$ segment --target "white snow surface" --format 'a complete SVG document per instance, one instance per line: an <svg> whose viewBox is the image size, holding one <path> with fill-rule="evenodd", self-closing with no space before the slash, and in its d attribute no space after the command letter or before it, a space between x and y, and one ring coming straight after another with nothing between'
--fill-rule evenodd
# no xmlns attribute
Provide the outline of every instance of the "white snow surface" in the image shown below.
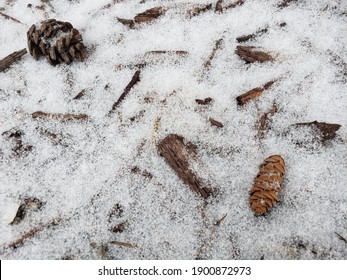
<svg viewBox="0 0 347 280"><path fill-rule="evenodd" d="M45 12L34 8L46 1L0 1L2 12L20 20L21 24L0 16L0 59L26 46L26 32L30 26L48 18L71 22L81 33L88 50L86 61L52 67L43 57L37 62L28 54L0 75L0 259L261 259L347 259L347 245L337 234L347 239L346 179L347 175L347 103L346 0L297 1L280 10L277 0L246 0L244 5L220 14L210 11L188 18L185 11L197 4L216 3L211 0L169 1L141 0L115 1L108 10L100 8L113 1L81 1L49 0ZM172 132L197 145L197 159L191 162L191 167L204 184L217 190L216 195L205 201L185 185L158 153L156 143ZM249 205L249 190L263 160L272 154L281 154L287 164L280 202L265 216L255 216ZM315 121L342 124L335 139L323 145L298 146L295 140L310 142L315 136L308 131L283 133L291 124ZM242 45L255 45L272 52L276 58L274 62L247 64L235 54L237 36L249 34L267 26L269 31ZM128 18L155 6L164 6L166 14L151 23L131 29L117 21L117 17ZM234 98L273 79L280 79L258 99L240 108ZM69 121L33 119L30 114L37 112L88 114L88 121ZM275 101L279 110L273 117L272 126L261 142L258 138L256 124L260 115L269 110ZM112 115L107 114L136 71L135 63L148 63L141 71L141 81L136 84ZM36 198L43 202L41 209L29 210L20 223L8 224L20 204L28 197ZM11 152L15 143L2 134L11 129L21 130L23 145L33 145L32 151L16 156ZM155 50L188 51L189 55L144 56L146 52ZM203 67L220 37L224 41L212 61L210 70L203 75ZM41 231L14 248L5 248L31 230L42 227ZM57 134L62 140L57 144L42 134L43 129ZM209 106L198 105L195 100L208 97L214 100ZM126 221L124 232L114 233L109 229ZM207 120L211 117L223 123L224 128L213 127ZM112 241L126 242L137 246L133 248L115 245ZM84 88L86 93L80 100L72 99ZM44 227L54 219L59 221L56 226ZM151 179L140 174L145 170L152 174ZM114 215L109 216L114 207L119 208ZM130 172L137 166L141 173ZM227 213L220 225L215 224ZM157 132L153 128L159 119ZM278 26L282 22L288 23L283 27Z"/></svg>

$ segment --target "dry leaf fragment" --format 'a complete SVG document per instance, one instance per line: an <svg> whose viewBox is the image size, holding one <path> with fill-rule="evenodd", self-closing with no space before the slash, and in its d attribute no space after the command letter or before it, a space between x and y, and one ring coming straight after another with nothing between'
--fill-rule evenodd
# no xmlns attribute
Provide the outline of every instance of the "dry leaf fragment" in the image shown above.
<svg viewBox="0 0 347 280"><path fill-rule="evenodd" d="M279 200L278 195L282 188L281 184L283 180L283 176L285 175L285 163L283 158L279 155L273 155L264 160L264 161L260 166L260 170L257 175L252 188L250 192L250 206L253 211L257 214L263 214L269 211L276 203Z"/></svg>
<svg viewBox="0 0 347 280"><path fill-rule="evenodd" d="M302 126L306 127L310 127L318 131L319 133L320 141L324 144L326 141L334 139L336 136L336 131L338 131L340 129L341 125L339 124L334 124L322 122L314 121L313 122L303 123L297 123L291 126L298 127Z"/></svg>
<svg viewBox="0 0 347 280"><path fill-rule="evenodd" d="M242 59L247 63L262 62L260 63L271 61L275 60L274 59L269 53L259 50L259 48L254 46L237 46L235 53Z"/></svg>
<svg viewBox="0 0 347 280"><path fill-rule="evenodd" d="M207 105L211 103L213 99L209 97L208 98L202 99L195 99L196 103L200 105Z"/></svg>
<svg viewBox="0 0 347 280"><path fill-rule="evenodd" d="M271 81L260 87L258 87L251 90L237 97L236 98L238 105L242 106L249 102L249 101L257 99L263 92L272 86L275 81Z"/></svg>
<svg viewBox="0 0 347 280"><path fill-rule="evenodd" d="M134 20L128 19L118 18L117 16L117 20L123 24L124 25L126 25L130 27L131 28L133 28L135 23Z"/></svg>
<svg viewBox="0 0 347 280"><path fill-rule="evenodd" d="M199 194L204 198L208 198L211 192L208 188L202 186L196 175L192 172L189 166L187 155L189 155L189 148L187 148L188 145L184 143L184 138L175 134L170 134L160 141L158 145L158 149L159 153L163 156L168 164L175 172L180 179L186 184L195 192Z"/></svg>
<svg viewBox="0 0 347 280"><path fill-rule="evenodd" d="M222 128L223 126L224 125L220 122L215 120L216 119L210 118L209 119L209 120L211 124L211 125L215 126L219 128Z"/></svg>

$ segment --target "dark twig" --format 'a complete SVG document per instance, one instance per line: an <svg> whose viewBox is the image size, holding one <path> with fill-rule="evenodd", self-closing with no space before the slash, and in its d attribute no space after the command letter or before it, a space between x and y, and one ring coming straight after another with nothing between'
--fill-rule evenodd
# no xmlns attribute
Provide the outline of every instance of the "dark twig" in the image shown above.
<svg viewBox="0 0 347 280"><path fill-rule="evenodd" d="M46 229L48 229L58 225L61 221L61 219L53 219L53 220L47 223L40 226L36 227L25 233L16 240L8 244L1 247L0 252L2 253L6 251L8 249L15 249L22 245L29 239L36 236L39 233Z"/></svg>
<svg viewBox="0 0 347 280"><path fill-rule="evenodd" d="M220 122L215 120L216 119L210 118L209 119L209 120L211 124L211 125L215 126L219 128L222 128L223 126L224 125Z"/></svg>
<svg viewBox="0 0 347 280"><path fill-rule="evenodd" d="M136 83L140 81L140 75L141 71L139 70L137 70L134 74L130 82L126 87L124 90L124 91L118 99L113 105L112 108L109 113L110 114L117 108L127 95Z"/></svg>
<svg viewBox="0 0 347 280"><path fill-rule="evenodd" d="M18 23L22 24L22 22L21 22L15 18L12 17L2 12L0 12L1 17L2 16L6 19L11 20Z"/></svg>
<svg viewBox="0 0 347 280"><path fill-rule="evenodd" d="M26 49L22 49L22 50L14 52L7 56L1 60L0 61L0 72L4 71L7 68L13 63L27 53L27 51Z"/></svg>
<svg viewBox="0 0 347 280"><path fill-rule="evenodd" d="M335 232L335 233L339 239L343 241L347 244L347 239L340 235L339 233Z"/></svg>

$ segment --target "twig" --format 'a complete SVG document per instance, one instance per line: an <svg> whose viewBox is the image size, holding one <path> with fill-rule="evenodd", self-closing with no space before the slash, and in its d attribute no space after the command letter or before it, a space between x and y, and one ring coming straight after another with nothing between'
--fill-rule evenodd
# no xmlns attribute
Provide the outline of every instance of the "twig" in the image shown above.
<svg viewBox="0 0 347 280"><path fill-rule="evenodd" d="M18 23L22 24L22 22L21 22L15 18L12 17L2 12L0 12L1 17L2 16L6 19L11 20Z"/></svg>
<svg viewBox="0 0 347 280"><path fill-rule="evenodd" d="M0 252L2 253L8 249L15 249L22 245L29 239L35 236L42 231L58 225L61 221L61 220L59 217L58 219L54 219L51 221L47 223L40 226L36 227L25 233L16 240L8 244L1 247Z"/></svg>
<svg viewBox="0 0 347 280"><path fill-rule="evenodd" d="M244 35L236 38L237 42L239 43L246 42L255 38L263 34L268 32L268 28L266 26L265 28L258 30L254 33L248 35Z"/></svg>
<svg viewBox="0 0 347 280"><path fill-rule="evenodd" d="M221 48L223 42L223 38L221 38L217 40L211 54L206 62L204 63L203 68L203 72L201 78L202 79L209 70L210 70L212 61L213 60L215 56L217 51Z"/></svg>
<svg viewBox="0 0 347 280"><path fill-rule="evenodd" d="M293 3L291 2L296 2L296 0L286 0L282 1L281 3L279 3L277 7L281 9L282 9L290 5L291 4Z"/></svg>
<svg viewBox="0 0 347 280"><path fill-rule="evenodd" d="M112 243L110 244L126 247L131 248L135 248L138 246L135 244L128 243L126 242L113 241L109 243Z"/></svg>
<svg viewBox="0 0 347 280"><path fill-rule="evenodd" d="M174 55L185 56L189 54L189 52L185 51L170 51L159 50L155 51L150 51L145 53L145 55L158 55L165 54Z"/></svg>
<svg viewBox="0 0 347 280"><path fill-rule="evenodd" d="M88 116L85 114L81 114L77 115L73 114L68 114L52 113L48 113L40 111L39 111L32 113L32 118L36 119L37 118L48 119L52 119L65 121L76 120L84 120L88 119Z"/></svg>
<svg viewBox="0 0 347 280"><path fill-rule="evenodd" d="M4 71L7 68L13 63L27 53L27 51L26 49L22 49L22 50L14 52L7 56L1 60L0 61L0 72Z"/></svg>
<svg viewBox="0 0 347 280"><path fill-rule="evenodd" d="M109 114L112 114L115 110L117 108L127 95L136 83L140 81L140 70L137 70L134 74L130 82L126 87L124 90L124 91L118 99L113 105L110 111L109 110Z"/></svg>
<svg viewBox="0 0 347 280"><path fill-rule="evenodd" d="M340 235L339 233L335 232L335 233L338 237L339 239L343 241L347 244L347 239Z"/></svg>

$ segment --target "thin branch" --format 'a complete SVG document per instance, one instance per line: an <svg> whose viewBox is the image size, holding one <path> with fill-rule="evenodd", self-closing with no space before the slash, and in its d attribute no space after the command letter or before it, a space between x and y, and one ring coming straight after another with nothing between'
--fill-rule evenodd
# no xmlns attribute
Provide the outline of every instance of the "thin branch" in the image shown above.
<svg viewBox="0 0 347 280"><path fill-rule="evenodd" d="M0 72L4 71L7 68L13 63L27 53L27 51L26 49L22 49L22 50L14 52L7 56L1 60L0 61Z"/></svg>
<svg viewBox="0 0 347 280"><path fill-rule="evenodd" d="M11 20L18 23L22 24L22 22L21 22L15 18L12 17L2 12L0 12L1 17L2 16L6 19Z"/></svg>
<svg viewBox="0 0 347 280"><path fill-rule="evenodd" d="M124 91L118 99L113 105L111 110L110 110L109 114L113 113L115 110L125 98L130 91L136 83L140 81L140 70L137 70L134 74L130 82L126 87L124 90Z"/></svg>

